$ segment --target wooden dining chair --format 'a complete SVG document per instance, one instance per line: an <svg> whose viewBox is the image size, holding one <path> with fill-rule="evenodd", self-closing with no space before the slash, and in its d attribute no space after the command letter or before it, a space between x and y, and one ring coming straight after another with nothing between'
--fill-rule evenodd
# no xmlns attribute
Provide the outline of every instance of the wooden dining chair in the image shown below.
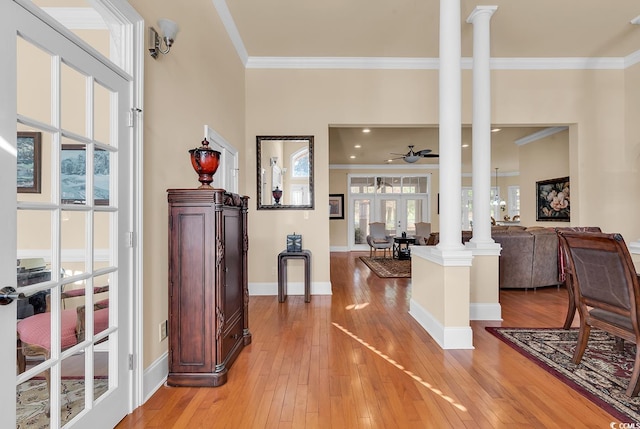
<svg viewBox="0 0 640 429"><path fill-rule="evenodd" d="M628 249L621 235L613 234L567 231L558 231L559 239L567 258L569 277L576 299L580 320L579 337L572 360L575 364L579 364L587 347L591 328L601 329L613 335L618 339L629 341L636 344L635 360L631 377L626 393L629 396L636 396L640 390L640 309L640 284Z"/></svg>
<svg viewBox="0 0 640 429"><path fill-rule="evenodd" d="M570 273L568 272L567 257L561 245L560 241L558 241L558 268L559 282L565 285L568 295L568 306L564 324L563 325L563 329L570 329L573 323L577 309L575 297L571 286ZM557 227L555 229L556 233L560 231L591 232L601 232L600 227Z"/></svg>

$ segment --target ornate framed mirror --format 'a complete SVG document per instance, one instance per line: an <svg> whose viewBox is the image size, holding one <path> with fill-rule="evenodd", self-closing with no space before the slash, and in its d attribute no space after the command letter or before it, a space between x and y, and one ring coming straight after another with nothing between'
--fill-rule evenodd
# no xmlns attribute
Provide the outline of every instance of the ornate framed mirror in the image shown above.
<svg viewBox="0 0 640 429"><path fill-rule="evenodd" d="M257 152L257 210L285 209L294 210L305 210L314 209L313 167L314 163L313 152L314 136L256 136Z"/></svg>

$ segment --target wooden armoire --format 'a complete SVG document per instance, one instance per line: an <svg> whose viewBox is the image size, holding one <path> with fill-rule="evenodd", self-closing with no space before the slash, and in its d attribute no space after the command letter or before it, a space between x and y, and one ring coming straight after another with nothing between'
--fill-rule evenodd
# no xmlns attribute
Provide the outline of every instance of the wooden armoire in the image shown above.
<svg viewBox="0 0 640 429"><path fill-rule="evenodd" d="M227 371L245 345L251 344L251 334L248 327L248 282L247 259L248 246L247 223L248 197L229 193L223 189L168 189L169 221L169 369L167 383L172 386L219 386L227 382Z"/></svg>

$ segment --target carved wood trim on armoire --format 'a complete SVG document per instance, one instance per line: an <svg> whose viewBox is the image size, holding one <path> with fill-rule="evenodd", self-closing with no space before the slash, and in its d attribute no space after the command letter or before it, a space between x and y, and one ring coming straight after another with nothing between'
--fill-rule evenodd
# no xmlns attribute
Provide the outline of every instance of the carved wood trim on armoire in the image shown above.
<svg viewBox="0 0 640 429"><path fill-rule="evenodd" d="M169 217L169 369L167 384L173 386L220 386L226 382L228 370L244 346L251 344L251 334L248 327L248 279L247 260L248 246L247 223L248 197L229 193L223 189L168 189Z"/></svg>

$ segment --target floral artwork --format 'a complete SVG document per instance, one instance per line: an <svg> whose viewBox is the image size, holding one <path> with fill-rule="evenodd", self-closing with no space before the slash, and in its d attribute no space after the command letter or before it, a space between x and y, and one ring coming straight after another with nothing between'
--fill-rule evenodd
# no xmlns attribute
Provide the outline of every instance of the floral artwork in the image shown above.
<svg viewBox="0 0 640 429"><path fill-rule="evenodd" d="M566 222L570 221L570 181L568 176L563 178L554 179L538 182L536 182L537 196L537 221L561 221Z"/></svg>

